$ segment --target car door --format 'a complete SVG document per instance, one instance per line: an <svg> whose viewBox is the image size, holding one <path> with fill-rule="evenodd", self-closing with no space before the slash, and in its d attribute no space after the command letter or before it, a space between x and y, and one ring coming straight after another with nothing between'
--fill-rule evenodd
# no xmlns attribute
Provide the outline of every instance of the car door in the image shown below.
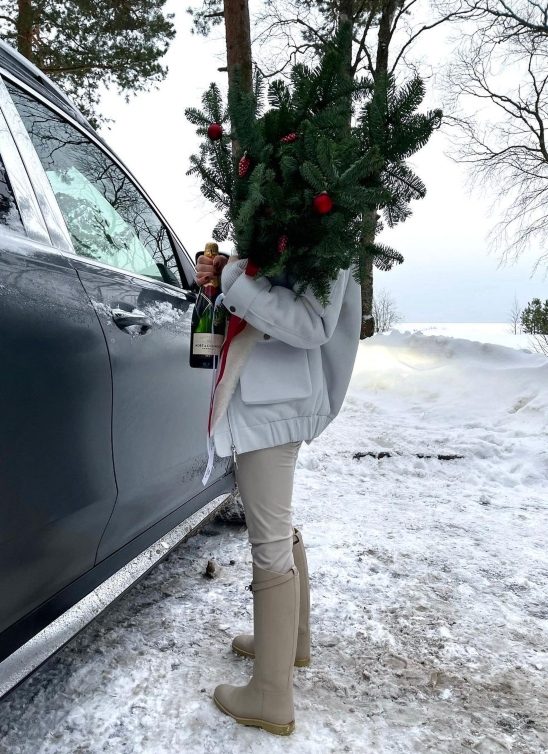
<svg viewBox="0 0 548 754"><path fill-rule="evenodd" d="M0 634L83 573L93 567L101 536L115 505L116 493L111 442L112 391L109 357L100 323L74 268L62 251L63 239L57 237L55 250L43 215L11 133L8 93L0 81Z"/></svg>
<svg viewBox="0 0 548 754"><path fill-rule="evenodd" d="M189 367L190 327L195 294L189 290L191 283L182 272L169 229L127 171L91 134L25 90L9 84L9 90L43 166L68 229L75 254L73 262L101 322L109 350L113 379L113 453L119 495L97 556L103 558L204 490L201 480L206 464L206 426L209 404L211 372ZM210 485L227 473L228 459L218 459L210 480Z"/></svg>

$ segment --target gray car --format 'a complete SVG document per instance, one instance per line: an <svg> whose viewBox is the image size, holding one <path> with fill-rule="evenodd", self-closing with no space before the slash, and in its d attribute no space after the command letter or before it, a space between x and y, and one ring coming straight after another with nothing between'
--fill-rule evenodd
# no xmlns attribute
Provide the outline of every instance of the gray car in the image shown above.
<svg viewBox="0 0 548 754"><path fill-rule="evenodd" d="M205 432L210 390L210 372L189 367L190 324L196 294L193 261L144 190L64 94L40 72L6 44L0 42L0 695L28 672L9 662L59 618L189 517L199 518L235 487L231 458L218 459L205 489L201 482L207 458ZM163 548L167 551L175 542L172 537Z"/></svg>

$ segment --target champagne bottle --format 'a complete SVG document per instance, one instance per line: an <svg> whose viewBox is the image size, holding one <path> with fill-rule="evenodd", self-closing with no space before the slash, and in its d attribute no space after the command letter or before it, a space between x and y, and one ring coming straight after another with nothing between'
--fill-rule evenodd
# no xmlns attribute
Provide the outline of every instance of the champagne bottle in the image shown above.
<svg viewBox="0 0 548 754"><path fill-rule="evenodd" d="M215 365L215 357L219 355L221 346L224 339L226 321L224 308L220 306L216 309L214 318L214 307L215 301L220 292L220 278L216 276L200 288L192 315L190 349L190 367L212 369ZM204 255L212 259L218 254L218 245L212 242L205 245Z"/></svg>

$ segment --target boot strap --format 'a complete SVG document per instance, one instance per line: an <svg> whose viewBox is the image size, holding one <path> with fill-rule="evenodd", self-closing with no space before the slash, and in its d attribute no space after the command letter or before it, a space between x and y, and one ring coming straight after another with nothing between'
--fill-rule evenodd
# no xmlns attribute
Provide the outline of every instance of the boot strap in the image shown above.
<svg viewBox="0 0 548 754"><path fill-rule="evenodd" d="M294 566L286 573L278 576L270 580L262 582L253 582L249 585L249 589L254 592L277 586L287 582L294 578L298 573L297 568Z"/></svg>

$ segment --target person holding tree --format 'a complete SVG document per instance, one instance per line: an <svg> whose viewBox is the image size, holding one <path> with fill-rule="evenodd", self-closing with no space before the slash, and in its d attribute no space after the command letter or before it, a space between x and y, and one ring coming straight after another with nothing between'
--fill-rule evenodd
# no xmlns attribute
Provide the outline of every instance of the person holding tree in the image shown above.
<svg viewBox="0 0 548 754"><path fill-rule="evenodd" d="M247 259L217 257L212 260L203 255L197 257L196 282L202 286L221 271L221 285L227 310L247 324L231 341L222 379L217 383L213 425L215 446L219 456L235 455L235 476L244 507L253 563L254 634L237 636L231 644L236 654L255 658L253 677L245 687L219 685L213 695L218 707L241 723L258 726L274 734L290 734L294 728L293 667L310 664L309 589L306 557L301 533L292 526L292 496L294 471L301 443L315 439L338 413L348 386L358 345L361 317L360 287L349 269L339 271L325 305L309 290L298 297L289 285L273 284L265 277L246 276Z"/></svg>
<svg viewBox="0 0 548 754"><path fill-rule="evenodd" d="M292 525L292 499L294 472L300 446L317 438L339 412L349 384L360 336L361 310L358 241L365 191L361 183L375 162L351 134L341 141L353 87L341 75L340 50L330 47L316 72L300 66L293 77L291 90L281 81L269 86L270 110L260 116L260 84L252 96L234 86L229 92L229 107L224 107L218 87L213 83L203 98L204 111L187 109L187 116L205 139L189 170L202 178L202 192L224 212L212 235L219 241L233 237L237 253L230 258L197 256L195 281L201 286L220 274L222 305L228 319L216 372L208 425L209 461L204 483L215 451L221 457L233 455L236 479L244 507L252 558L253 633L234 637L231 647L238 655L254 658L253 675L247 686L217 685L213 695L217 707L241 724L260 727L274 734L287 735L294 730L293 667L310 664L309 584L303 537ZM240 157L234 165L232 150L236 137Z"/></svg>

